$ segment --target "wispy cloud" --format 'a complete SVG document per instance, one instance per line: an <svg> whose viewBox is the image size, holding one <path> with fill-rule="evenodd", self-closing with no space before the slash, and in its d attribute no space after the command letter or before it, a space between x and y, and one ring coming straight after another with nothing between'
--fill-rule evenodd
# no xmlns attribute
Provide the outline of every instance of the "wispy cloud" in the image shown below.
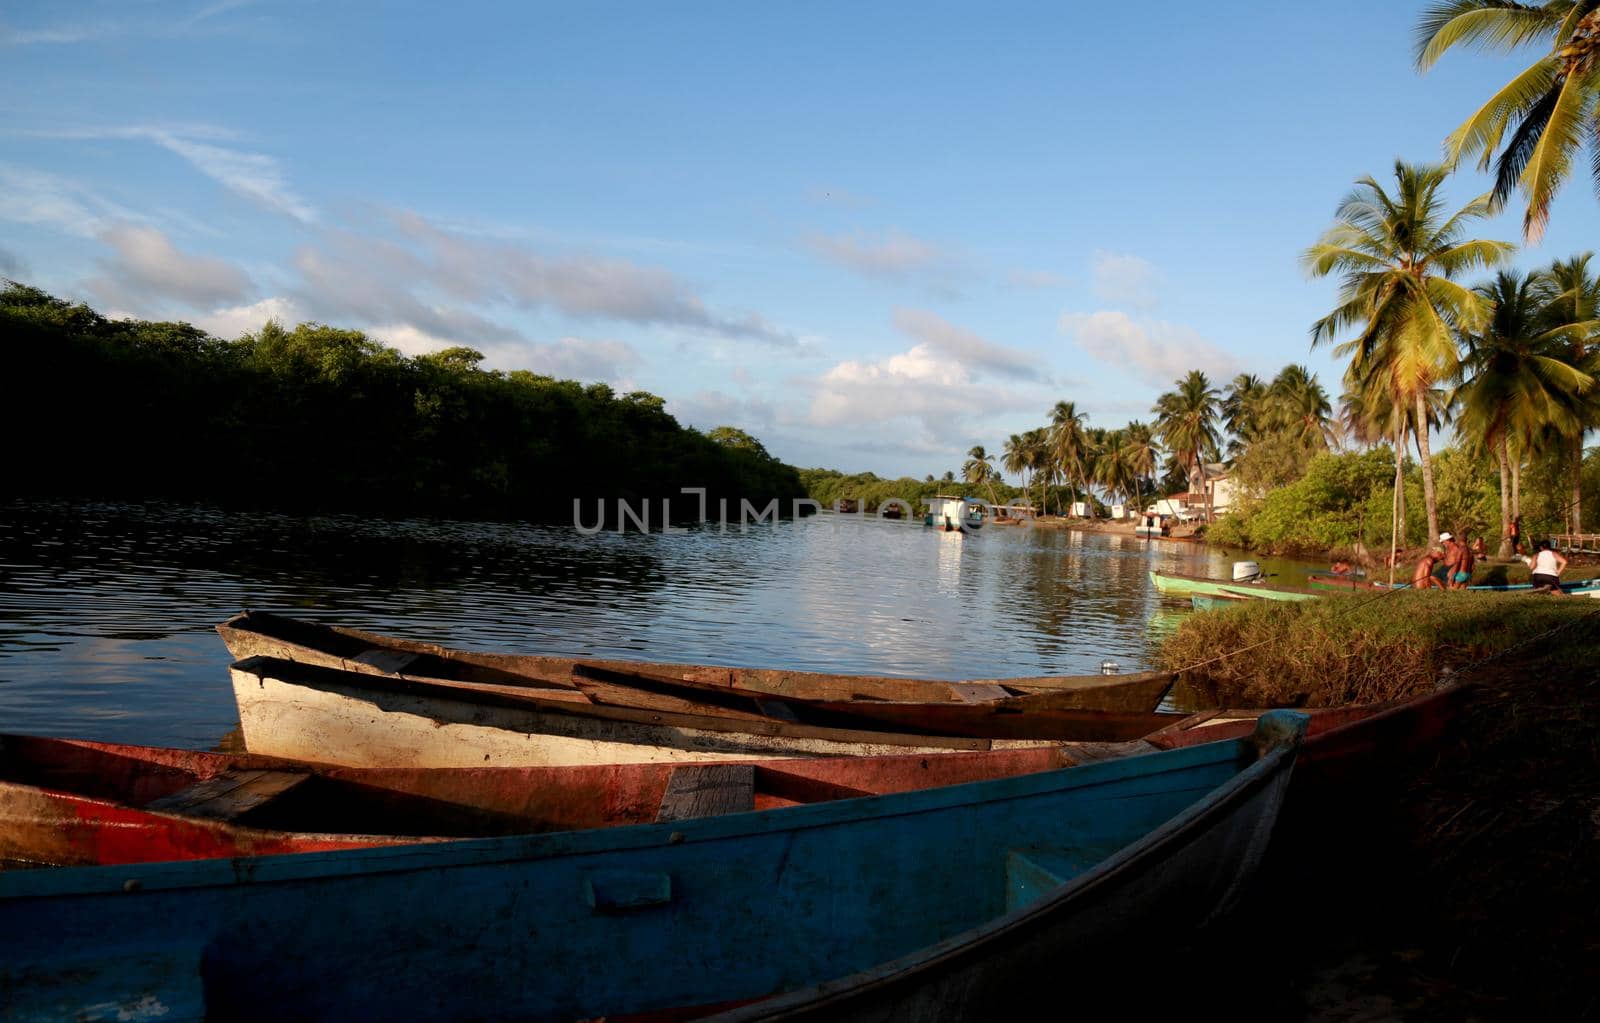
<svg viewBox="0 0 1600 1023"><path fill-rule="evenodd" d="M1142 309L1154 308L1159 302L1160 275L1154 264L1137 256L1101 251L1094 253L1092 265L1092 284L1095 295L1104 303Z"/></svg>
<svg viewBox="0 0 1600 1023"><path fill-rule="evenodd" d="M833 234L812 233L804 238L804 244L815 255L869 278L900 283L922 283L941 293L954 293L959 277L971 276L956 253L891 227L881 235L874 236L856 232Z"/></svg>
<svg viewBox="0 0 1600 1023"><path fill-rule="evenodd" d="M1219 377L1231 376L1240 365L1234 356L1204 339L1190 327L1158 320L1134 318L1119 310L1104 310L1086 314L1064 313L1058 324L1059 331L1073 339L1080 349L1096 360L1139 375L1152 385L1165 385L1193 369L1200 369Z"/></svg>
<svg viewBox="0 0 1600 1023"><path fill-rule="evenodd" d="M113 222L141 220L139 215L105 198L96 191L69 177L16 165L0 164L0 220L44 226L83 238L95 238Z"/></svg>
<svg viewBox="0 0 1600 1023"><path fill-rule="evenodd" d="M161 11L141 18L119 17L65 21L39 27L23 28L0 24L0 45L18 46L41 45L69 45L125 36L158 36L181 35L225 13L253 4L257 0L212 0L175 19Z"/></svg>
<svg viewBox="0 0 1600 1023"><path fill-rule="evenodd" d="M36 133L45 137L69 139L115 139L150 142L182 158L202 174L235 193L261 206L307 223L317 221L317 210L293 189L277 160L269 155L223 144L237 140L236 134L226 129L204 124L156 124L112 127L92 127L57 129Z"/></svg>
<svg viewBox="0 0 1600 1023"><path fill-rule="evenodd" d="M401 210L387 218L393 236L325 231L321 245L304 248L297 257L309 302L321 306L364 305L369 316L374 305L417 308L422 294L467 306L506 305L528 309L549 308L574 317L670 327L783 348L797 347L796 337L755 313L714 311L682 278L665 269L624 260L577 254L550 254L524 245L473 236L446 229L416 213ZM410 315L395 318L415 322Z"/></svg>

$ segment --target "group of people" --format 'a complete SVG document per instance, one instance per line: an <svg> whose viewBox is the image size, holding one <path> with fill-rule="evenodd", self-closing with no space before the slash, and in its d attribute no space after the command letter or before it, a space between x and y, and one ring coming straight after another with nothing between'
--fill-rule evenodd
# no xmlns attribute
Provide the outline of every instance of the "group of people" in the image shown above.
<svg viewBox="0 0 1600 1023"><path fill-rule="evenodd" d="M1430 547L1419 561L1414 572L1412 583L1413 589L1426 589L1436 587L1442 589L1463 589L1468 585L1478 558L1486 556L1486 546L1481 537L1469 544L1465 537L1457 538L1450 532L1442 532L1439 536L1440 546ZM1436 573L1441 566L1442 572Z"/></svg>
<svg viewBox="0 0 1600 1023"><path fill-rule="evenodd" d="M1469 585L1477 559L1486 556L1486 545L1481 537L1469 544L1465 538L1456 538L1450 531L1439 534L1440 544L1425 551L1415 568L1411 585L1413 589L1463 589ZM1512 542L1513 554L1529 566L1533 589L1561 593L1560 576L1567 566L1567 559L1554 549L1549 540L1540 540L1533 556L1520 555L1520 520L1507 532Z"/></svg>

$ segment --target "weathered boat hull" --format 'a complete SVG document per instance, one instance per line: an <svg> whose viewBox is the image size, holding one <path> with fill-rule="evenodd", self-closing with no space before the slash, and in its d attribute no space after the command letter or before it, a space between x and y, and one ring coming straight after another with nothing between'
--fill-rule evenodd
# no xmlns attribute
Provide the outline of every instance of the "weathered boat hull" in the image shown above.
<svg viewBox="0 0 1600 1023"><path fill-rule="evenodd" d="M1021 777L819 805L629 828L243 860L0 873L0 980L12 1019L106 1018L227 1019L567 1020L733 1003L820 984L929 948L918 962L988 963L997 968L959 990L947 988L943 1012L973 1016L976 997L1017 995L997 986L1000 971L1035 995L1055 990L1075 951L1114 933L1158 923L1168 930L1202 924L1234 901L1260 859L1292 768L1298 715L1270 723L1261 742L1220 743ZM1050 967L1024 976L1021 963Z"/></svg>
<svg viewBox="0 0 1600 1023"><path fill-rule="evenodd" d="M755 696L776 695L805 699L837 701L871 700L969 703L993 700L1017 693L1075 693L1074 707L1115 711L1153 711L1172 680L1169 673L1150 673L1109 678L1105 676L1044 676L948 681L880 676L843 675L796 671L467 651L342 627L322 625L259 611L246 611L216 627L235 660L265 656L357 671L488 682L518 682L571 691L573 666L583 664L623 673L640 672L674 676Z"/></svg>
<svg viewBox="0 0 1600 1023"><path fill-rule="evenodd" d="M1256 598L1226 594L1212 594L1192 593L1190 598L1193 609L1201 611L1209 611L1238 606Z"/></svg>
<svg viewBox="0 0 1600 1023"><path fill-rule="evenodd" d="M1059 747L943 755L752 761L732 765L747 771L710 797L705 765L640 764L569 768L353 769L254 755L236 755L0 734L0 860L37 865L104 865L303 852L418 841L414 836L480 837L643 824L684 817L686 800L695 814L773 808L970 782L1067 767L1099 757L1078 757ZM251 799L249 775L287 775L296 780L264 799Z"/></svg>
<svg viewBox="0 0 1600 1023"><path fill-rule="evenodd" d="M348 672L266 658L252 658L230 668L245 746L252 753L356 767L576 766L589 764L686 762L785 757L861 756L986 750L1045 744L1035 740L972 739L847 730L764 721L736 720L569 703L406 678Z"/></svg>

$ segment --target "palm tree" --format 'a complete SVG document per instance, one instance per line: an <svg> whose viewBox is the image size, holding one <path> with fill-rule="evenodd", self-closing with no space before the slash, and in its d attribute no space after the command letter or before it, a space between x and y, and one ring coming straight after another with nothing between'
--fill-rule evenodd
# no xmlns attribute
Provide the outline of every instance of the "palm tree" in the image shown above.
<svg viewBox="0 0 1600 1023"><path fill-rule="evenodd" d="M1023 478L1022 488L1025 493L1029 493L1029 480L1027 473L1031 468L1032 462L1026 441L1022 435L1012 433L1004 444L1001 464L1006 472L1017 474Z"/></svg>
<svg viewBox="0 0 1600 1023"><path fill-rule="evenodd" d="M1502 529L1501 557L1510 555L1508 523L1521 512L1518 505L1520 467L1524 453L1530 451L1547 427L1563 432L1580 420L1583 396L1593 389L1594 377L1568 364L1563 358L1568 339L1574 332L1593 333L1593 322L1549 325L1550 312L1540 299L1546 284L1541 273L1524 276L1515 271L1502 271L1490 282L1476 289L1493 310L1483 330L1462 336L1467 351L1462 367L1463 381L1456 394L1461 409L1458 425L1462 436L1475 448L1493 453L1499 462Z"/></svg>
<svg viewBox="0 0 1600 1023"><path fill-rule="evenodd" d="M1154 433L1149 425L1138 421L1132 421L1122 432L1124 457L1133 476L1135 489L1134 496L1137 509L1142 512L1141 481L1154 477L1160 452Z"/></svg>
<svg viewBox="0 0 1600 1023"><path fill-rule="evenodd" d="M994 468L993 464L994 456L987 454L983 446L979 445L970 449L968 458L963 467L963 477L966 482L973 485L987 485L993 505L999 503L993 485Z"/></svg>
<svg viewBox="0 0 1600 1023"><path fill-rule="evenodd" d="M1337 308L1311 326L1312 346L1328 341L1347 327L1360 326L1357 336L1335 347L1336 355L1351 357L1351 367L1361 379L1381 372L1396 404L1412 403L1430 537L1438 535L1437 506L1430 451L1426 394L1436 383L1454 377L1459 360L1454 330L1477 330L1488 316L1484 299L1450 279L1467 270L1496 265L1508 257L1514 246L1506 242L1463 239L1466 224L1490 214L1490 196L1482 195L1448 216L1439 191L1448 174L1442 166L1395 163L1397 190L1393 197L1372 177L1364 177L1338 207L1335 224L1303 257L1313 276L1342 275Z"/></svg>
<svg viewBox="0 0 1600 1023"><path fill-rule="evenodd" d="M1048 431L1044 428L1036 428L1026 432L1023 437L1028 465L1034 479L1040 483L1039 514L1045 514L1047 501L1046 486L1047 478L1045 474L1050 464L1049 454Z"/></svg>
<svg viewBox="0 0 1600 1023"><path fill-rule="evenodd" d="M1575 325L1569 334L1565 358L1570 366L1593 375L1600 370L1600 347L1595 347L1596 332L1577 329L1576 325L1600 318L1600 280L1588 268L1594 253L1586 252L1563 261L1558 259L1542 276L1540 293L1549 326ZM1582 532L1582 467L1585 431L1600 424L1600 389L1589 395L1568 440L1570 444L1571 501L1568 509L1571 532Z"/></svg>
<svg viewBox="0 0 1600 1023"><path fill-rule="evenodd" d="M1082 485L1089 517L1093 518L1093 503L1088 494L1088 463L1091 447L1089 438L1085 431L1085 414L1078 412L1072 402L1058 401L1052 410L1049 443L1053 462L1074 486Z"/></svg>
<svg viewBox="0 0 1600 1023"><path fill-rule="evenodd" d="M1547 224L1551 202L1569 174L1573 157L1586 143L1590 144L1595 179L1600 184L1600 148L1593 135L1600 89L1600 5L1596 0L1550 0L1538 6L1506 0L1439 0L1424 12L1417 31L1417 65L1426 72L1449 48L1460 47L1510 51L1529 44L1543 50L1535 62L1505 85L1454 131L1446 141L1447 163L1453 168L1460 160L1478 156L1480 169L1495 168L1494 204L1498 207L1519 187L1527 199L1523 231L1528 242L1538 242Z"/></svg>
<svg viewBox="0 0 1600 1023"><path fill-rule="evenodd" d="M1261 437L1264 429L1264 407L1268 394L1268 387L1254 374L1240 373L1228 386L1221 403L1221 411L1225 427L1232 436L1229 447L1232 453L1238 454Z"/></svg>
<svg viewBox="0 0 1600 1023"><path fill-rule="evenodd" d="M1289 365L1284 368L1274 380L1269 390L1269 421L1274 429L1286 432L1306 450L1326 450L1336 445L1338 435L1329 398L1316 377L1305 366Z"/></svg>
<svg viewBox="0 0 1600 1023"><path fill-rule="evenodd" d="M1156 431L1164 446L1186 469L1190 493L1195 492L1195 485L1198 480L1205 498L1207 521L1211 519L1211 495L1205 476L1206 456L1215 453L1219 443L1216 427L1220 406L1220 392L1211 385L1203 372L1193 370L1176 382L1176 390L1162 394L1152 410L1157 416Z"/></svg>

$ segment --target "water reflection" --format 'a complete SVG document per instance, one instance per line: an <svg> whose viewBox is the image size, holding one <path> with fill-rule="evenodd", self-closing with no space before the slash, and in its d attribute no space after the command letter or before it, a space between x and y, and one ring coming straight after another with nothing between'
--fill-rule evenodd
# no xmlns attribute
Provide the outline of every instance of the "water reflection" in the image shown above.
<svg viewBox="0 0 1600 1023"><path fill-rule="evenodd" d="M973 535L927 531L917 523L834 515L738 530L699 529L679 534L582 536L570 529L520 524L232 514L205 507L101 504L0 505L0 729L170 745L209 747L237 724L215 624L242 607L267 608L471 647L889 674L965 677L1094 672L1106 657L1133 671L1149 663L1151 644L1185 612L1161 601L1147 580L1151 568L1224 576L1231 558L1224 552L1117 536L997 526ZM1271 562L1268 571L1303 572L1305 567Z"/></svg>

